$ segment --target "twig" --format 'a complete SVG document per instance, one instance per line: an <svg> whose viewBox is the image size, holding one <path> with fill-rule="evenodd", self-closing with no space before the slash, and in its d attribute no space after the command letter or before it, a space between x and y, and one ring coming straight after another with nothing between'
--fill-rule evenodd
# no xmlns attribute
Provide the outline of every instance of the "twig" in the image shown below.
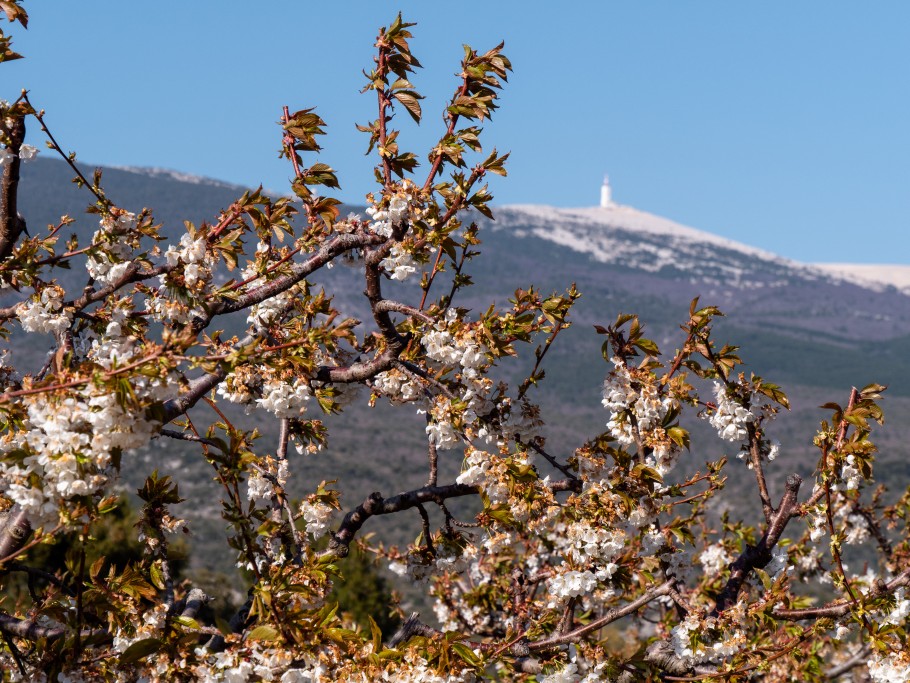
<svg viewBox="0 0 910 683"><path fill-rule="evenodd" d="M286 132L282 139L287 154L292 163L294 170L295 178L300 178L302 174L297 159L296 151L293 147L294 139L290 134ZM289 124L290 120L289 108L286 104L283 108L283 121L286 127Z"/></svg>
<svg viewBox="0 0 910 683"><path fill-rule="evenodd" d="M438 454L436 444L432 438L428 438L429 478L428 476L427 486L437 486L438 470ZM431 424L432 420L430 413L426 413L426 419L427 425Z"/></svg>
<svg viewBox="0 0 910 683"><path fill-rule="evenodd" d="M750 422L747 425L749 445L749 451L750 463L756 478L763 512L766 523L770 524L774 510L768 489L762 461L760 430L756 427L754 423Z"/></svg>
<svg viewBox="0 0 910 683"><path fill-rule="evenodd" d="M857 652L847 660L825 672L824 677L832 681L847 673L858 665L867 663L869 655L871 652L871 646L865 645L857 650Z"/></svg>
<svg viewBox="0 0 910 683"><path fill-rule="evenodd" d="M4 631L2 634L4 641L12 656L23 679L27 678L27 672L21 659L21 655L15 644L10 637L9 634Z"/></svg>
<svg viewBox="0 0 910 683"><path fill-rule="evenodd" d="M534 651L545 650L561 645L578 641L583 637L623 617L633 613L658 598L668 594L676 579L667 581L659 586L648 591L638 598L622 607L611 609L601 617L587 624L562 634L554 634L547 638L529 644L529 650Z"/></svg>

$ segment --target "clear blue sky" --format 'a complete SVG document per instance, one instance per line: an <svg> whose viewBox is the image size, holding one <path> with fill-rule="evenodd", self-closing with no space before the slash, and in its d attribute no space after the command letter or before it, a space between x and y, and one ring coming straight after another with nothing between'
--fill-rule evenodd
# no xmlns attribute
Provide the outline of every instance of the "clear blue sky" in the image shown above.
<svg viewBox="0 0 910 683"><path fill-rule="evenodd" d="M425 122L418 131L400 116L404 144L422 157L439 130L439 112L454 86L462 42L484 50L502 40L516 70L502 97L502 108L486 128L486 146L512 151L509 179L491 181L497 202L582 206L596 204L602 175L609 172L617 201L800 260L910 263L910 2L880 0L870 3L813 0L753 2L655 0L562 2L495 0L477 3L347 1L331 3L273 0L260 3L206 0L156 2L35 0L24 3L32 18L28 32L13 27L14 47L27 58L0 67L0 97L12 99L27 86L63 144L89 163L162 167L285 191L290 170L277 156L280 134L275 122L284 103L293 109L314 106L330 126L322 159L339 170L344 201L360 202L371 187L372 159L364 159L365 137L353 128L375 116L373 98L359 94L376 29L402 9L406 20L418 22L412 48L425 67L413 80L424 95Z"/></svg>

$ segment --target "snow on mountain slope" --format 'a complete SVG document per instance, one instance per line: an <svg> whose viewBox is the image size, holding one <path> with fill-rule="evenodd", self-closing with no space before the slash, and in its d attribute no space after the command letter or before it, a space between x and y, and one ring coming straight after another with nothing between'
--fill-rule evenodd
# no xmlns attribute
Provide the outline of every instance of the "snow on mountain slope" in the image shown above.
<svg viewBox="0 0 910 683"><path fill-rule="evenodd" d="M906 294L910 295L910 266L894 264L860 264L838 263L819 263L812 266L836 277L879 291L886 287L891 286Z"/></svg>
<svg viewBox="0 0 910 683"><path fill-rule="evenodd" d="M575 220L618 228L623 228L662 237L710 243L722 248L734 250L767 259L777 259L777 255L703 231L680 224L668 219L627 206L614 204L608 207L591 207L564 209L546 206L528 205L507 206L502 208L516 210L546 220L555 221Z"/></svg>
<svg viewBox="0 0 910 683"><path fill-rule="evenodd" d="M678 278L683 277L707 283L749 289L785 286L797 270L804 279L817 279L821 273L768 252L702 231L626 206L597 207L574 209L518 205L498 209L496 222L499 226L517 228L519 236L525 232L590 255L598 261Z"/></svg>
<svg viewBox="0 0 910 683"><path fill-rule="evenodd" d="M875 291L883 291L889 284L910 295L910 266L867 266L847 264L806 264L787 259L770 252L677 223L671 220L627 206L619 205L565 209L538 205L511 205L497 208L496 227L513 229L517 236L529 234L589 255L598 261L664 275L741 289L760 289L786 286L794 279L852 284Z"/></svg>
<svg viewBox="0 0 910 683"><path fill-rule="evenodd" d="M207 177L195 175L165 168L155 167L113 166L107 166L109 168L154 178L163 178L193 185L204 185L222 188L236 189L242 191L245 189L239 185Z"/></svg>

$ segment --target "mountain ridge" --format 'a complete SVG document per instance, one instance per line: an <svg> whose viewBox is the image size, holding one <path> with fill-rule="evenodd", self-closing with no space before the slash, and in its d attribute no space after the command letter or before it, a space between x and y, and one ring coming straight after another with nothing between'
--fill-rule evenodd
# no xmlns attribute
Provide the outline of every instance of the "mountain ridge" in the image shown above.
<svg viewBox="0 0 910 683"><path fill-rule="evenodd" d="M671 235L706 242L718 247L741 251L750 255L789 265L823 277L831 277L876 291L892 286L904 294L910 295L910 264L824 263L805 263L782 255L775 251L763 249L707 231L680 223L669 218L626 205L612 204L608 207L591 206L585 207L559 207L543 204L509 204L492 206L494 214L518 211L542 217L577 218L608 225L617 225L658 235ZM167 179L195 185L205 185L242 192L246 189L244 185L211 177L192 174L169 168L137 166L107 166L106 168L159 179ZM568 241L564 246L587 252Z"/></svg>
<svg viewBox="0 0 910 683"><path fill-rule="evenodd" d="M560 225L566 222L584 222L644 235L668 238L676 242L684 241L704 243L721 249L738 252L801 272L805 278L819 277L842 281L878 291L891 285L905 294L910 294L910 265L805 263L707 231L687 226L667 218L626 205L614 204L607 207L584 207L566 208L532 204L495 206L495 212L518 212L547 221L558 221ZM598 244L597 238L584 240L558 229L554 232L537 228L535 234L583 253L588 253L606 264L615 262L602 247L610 245ZM655 251L656 263L637 263L639 267L657 271L672 263L670 250ZM740 286L749 283L734 278L732 286ZM618 256L627 256L627 252L621 252Z"/></svg>

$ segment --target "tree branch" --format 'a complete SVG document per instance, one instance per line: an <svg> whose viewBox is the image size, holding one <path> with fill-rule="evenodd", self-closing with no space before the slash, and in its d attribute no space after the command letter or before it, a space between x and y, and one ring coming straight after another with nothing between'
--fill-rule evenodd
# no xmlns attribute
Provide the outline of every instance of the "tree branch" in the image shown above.
<svg viewBox="0 0 910 683"><path fill-rule="evenodd" d="M379 492L371 493L361 504L346 514L337 531L333 533L328 548L321 554L342 557L347 555L349 546L355 536L370 517L395 513L430 502L440 504L447 499L479 494L479 487L460 484L451 484L442 486L426 486L390 497L385 499ZM550 483L551 489L555 491L571 490L576 484L566 479Z"/></svg>
<svg viewBox="0 0 910 683"><path fill-rule="evenodd" d="M753 569L765 567L772 559L772 552L790 519L797 514L797 495L803 479L798 475L794 474L789 476L786 482L786 490L776 511L773 515L767 529L756 546L747 546L745 550L731 565L731 575L719 596L712 614L716 615L730 608L738 599L739 593L746 579Z"/></svg>
<svg viewBox="0 0 910 683"><path fill-rule="evenodd" d="M25 545L32 531L31 525L27 514L20 505L16 504L4 513L0 522L0 563L14 555Z"/></svg>
<svg viewBox="0 0 910 683"><path fill-rule="evenodd" d="M621 607L611 609L601 617L585 625L564 633L558 633L542 640L530 643L529 647L531 651L538 651L578 641L586 635L598 630L611 623L638 610L659 597L668 595L674 584L675 579L666 582L652 589L633 601Z"/></svg>
<svg viewBox="0 0 910 683"><path fill-rule="evenodd" d="M0 261L4 260L9 257L19 237L26 230L26 222L19 216L17 208L18 185L20 178L20 150L25 137L25 123L23 117L15 117L10 125L4 126L11 144L6 147L14 155L7 163L0 167L0 221Z"/></svg>

